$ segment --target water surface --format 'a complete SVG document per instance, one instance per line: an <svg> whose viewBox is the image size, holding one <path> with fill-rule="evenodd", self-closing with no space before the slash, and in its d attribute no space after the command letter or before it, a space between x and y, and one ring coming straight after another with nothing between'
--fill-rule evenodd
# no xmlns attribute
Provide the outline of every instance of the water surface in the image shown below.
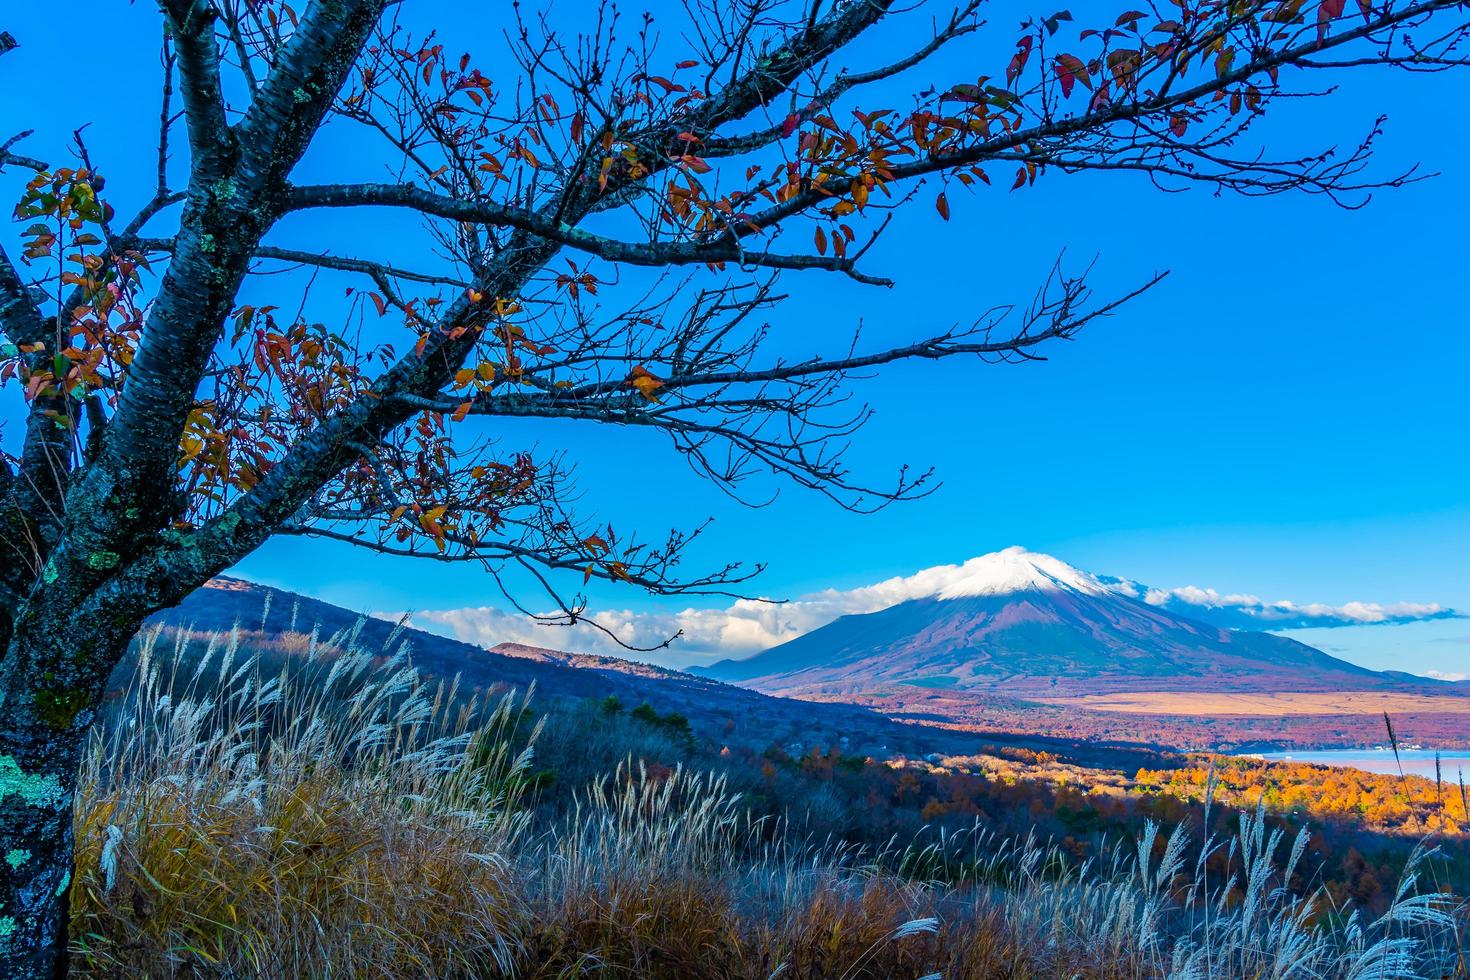
<svg viewBox="0 0 1470 980"><path fill-rule="evenodd" d="M1401 763L1403 773L1435 778L1435 751L1400 749L1397 762L1393 752L1386 747L1382 749L1355 749L1258 753L1247 756L1275 762L1289 761L1293 762L1351 767L1374 773L1397 775ZM1445 750L1440 753L1440 766L1443 780L1453 784L1459 781L1459 771L1463 770L1470 784L1470 750Z"/></svg>

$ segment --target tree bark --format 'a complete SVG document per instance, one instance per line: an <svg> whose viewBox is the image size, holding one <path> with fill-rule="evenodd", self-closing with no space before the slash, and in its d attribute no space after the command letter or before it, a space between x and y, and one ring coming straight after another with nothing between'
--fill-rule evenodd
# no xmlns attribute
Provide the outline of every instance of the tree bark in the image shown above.
<svg viewBox="0 0 1470 980"><path fill-rule="evenodd" d="M0 849L0 946L0 974L18 980L50 980L66 976L68 901L73 861L73 806L78 758L84 733L76 731L37 731L30 725L6 724L0 737Z"/></svg>
<svg viewBox="0 0 1470 980"><path fill-rule="evenodd" d="M70 888L74 855L74 806L79 761L107 676L72 686L57 685L58 673L42 666L49 658L13 637L0 668L0 975L9 980L57 980L66 977ZM126 641L107 645L121 650Z"/></svg>

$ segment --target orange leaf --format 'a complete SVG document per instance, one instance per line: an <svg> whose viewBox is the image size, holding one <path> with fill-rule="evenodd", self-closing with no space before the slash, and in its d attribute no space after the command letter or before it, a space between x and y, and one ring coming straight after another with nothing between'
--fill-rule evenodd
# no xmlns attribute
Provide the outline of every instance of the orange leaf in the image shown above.
<svg viewBox="0 0 1470 980"><path fill-rule="evenodd" d="M664 386L665 382L646 370L643 366L639 365L630 372L628 383L639 391L648 401L658 401L657 390Z"/></svg>

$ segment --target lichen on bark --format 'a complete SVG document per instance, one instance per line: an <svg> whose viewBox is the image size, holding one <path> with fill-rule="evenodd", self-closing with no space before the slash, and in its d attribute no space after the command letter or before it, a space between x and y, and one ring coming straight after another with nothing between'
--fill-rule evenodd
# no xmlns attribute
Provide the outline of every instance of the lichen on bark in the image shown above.
<svg viewBox="0 0 1470 980"><path fill-rule="evenodd" d="M67 793L56 774L35 774L25 772L12 756L0 754L0 801L15 795L25 804L42 809L57 809L67 800Z"/></svg>

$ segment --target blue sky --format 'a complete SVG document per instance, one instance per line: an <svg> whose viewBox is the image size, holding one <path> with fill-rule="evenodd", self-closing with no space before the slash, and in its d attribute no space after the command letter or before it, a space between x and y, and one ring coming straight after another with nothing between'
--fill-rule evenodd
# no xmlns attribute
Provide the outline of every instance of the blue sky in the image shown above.
<svg viewBox="0 0 1470 980"><path fill-rule="evenodd" d="M1139 177L1051 174L1015 195L998 186L970 196L951 190L953 220L946 225L925 205L901 216L870 256L868 271L897 279L890 291L819 275L784 282L794 296L774 320L796 349L829 347L861 320L867 344L901 340L971 319L995 303L1025 302L1062 247L1078 266L1098 257L1094 285L1101 296L1125 290L1156 269L1172 271L1165 283L1037 364L992 367L969 362L899 365L857 389L877 410L851 458L879 480L903 462L936 466L945 485L931 497L861 518L792 487L764 510L736 509L651 438L578 429L520 426L504 438L569 449L589 503L620 527L659 531L717 518L690 563L719 564L732 557L771 565L754 588L778 598L854 587L1019 543L1088 569L1166 587L1191 585L1301 602L1426 602L1470 610L1470 407L1464 390L1470 340L1463 287L1470 250L1463 228L1470 183L1470 133L1459 123L1470 76L1413 76L1371 70L1343 78L1334 96L1283 108L1272 137L1301 146L1355 143L1380 113L1388 118L1375 166L1385 176L1417 163L1438 178L1376 195L1366 209L1345 212L1321 198L1160 194ZM157 14L148 4L105 4L91 33L109 39L110 94L69 109L22 95L72 43L55 29L52 10L24 3L4 20L23 46L0 61L0 137L34 127L27 152L54 155L74 126L90 121L89 145L112 180L114 196L148 193L155 105ZM267 545L237 569L243 575L361 609L443 609L496 604L494 585L478 570L373 556L344 546L284 539ZM1470 672L1470 623L1451 620L1422 626L1338 629L1317 641L1372 666ZM379 219L335 216L283 230L283 240L327 242L348 253L393 255L391 230ZM1004 4L993 40L910 74L863 104L901 104L903 93L974 74L976 56L1008 43L1016 19ZM356 137L334 126L305 166L319 180L355 160ZM624 587L594 589L594 607L636 611L683 610L691 601L658 602ZM496 36L449 18L446 43L487 52ZM640 458L668 463L651 480L634 475ZM18 195L23 176L0 174L0 193ZM416 18L452 5L417 6Z"/></svg>

